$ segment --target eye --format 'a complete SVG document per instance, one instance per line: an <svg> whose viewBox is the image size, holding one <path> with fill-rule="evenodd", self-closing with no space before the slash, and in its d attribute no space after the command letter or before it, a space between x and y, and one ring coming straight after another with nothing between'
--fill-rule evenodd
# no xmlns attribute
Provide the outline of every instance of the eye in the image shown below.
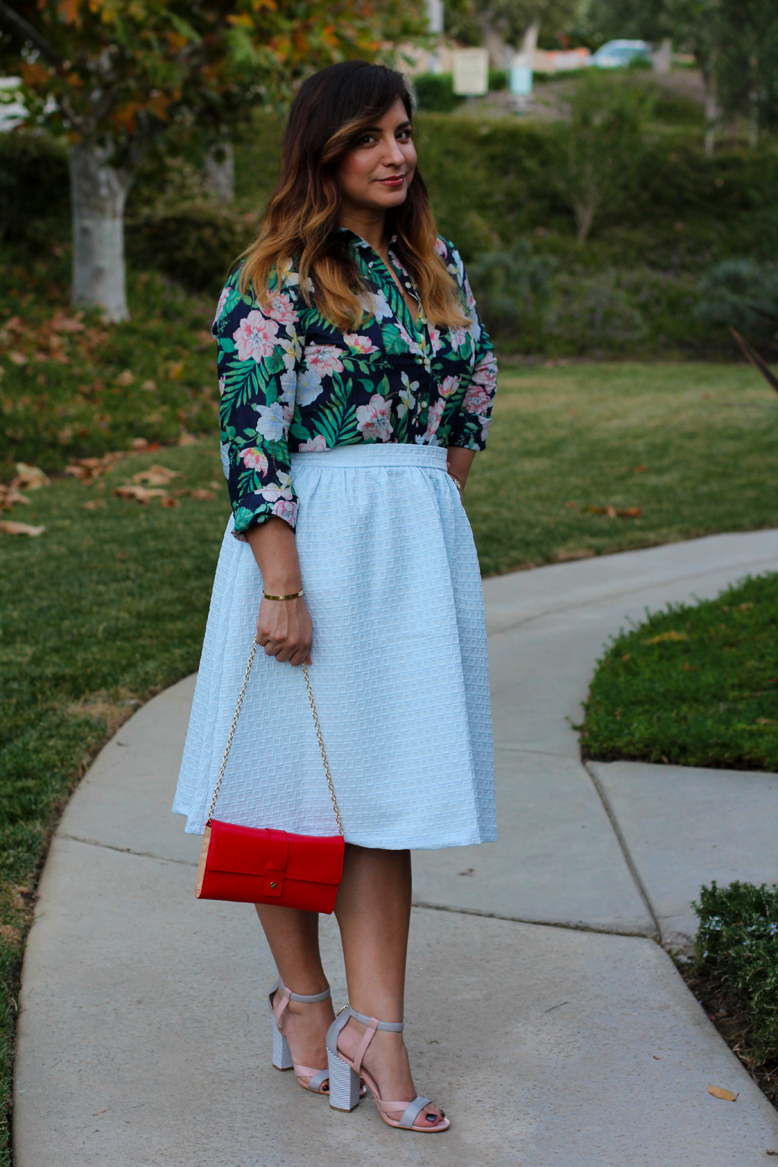
<svg viewBox="0 0 778 1167"><path fill-rule="evenodd" d="M368 133L357 139L356 145L359 146L372 145L375 141L375 135Z"/></svg>
<svg viewBox="0 0 778 1167"><path fill-rule="evenodd" d="M406 128L398 132L396 136L397 140L402 141L410 141L412 138L412 131L410 128Z"/></svg>

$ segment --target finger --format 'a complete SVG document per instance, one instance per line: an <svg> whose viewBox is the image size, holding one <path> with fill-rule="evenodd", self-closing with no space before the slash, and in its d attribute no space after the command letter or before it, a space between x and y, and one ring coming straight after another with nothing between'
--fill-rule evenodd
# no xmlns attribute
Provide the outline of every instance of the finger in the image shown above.
<svg viewBox="0 0 778 1167"><path fill-rule="evenodd" d="M311 651L309 650L305 660L306 665L311 665L312 663Z"/></svg>

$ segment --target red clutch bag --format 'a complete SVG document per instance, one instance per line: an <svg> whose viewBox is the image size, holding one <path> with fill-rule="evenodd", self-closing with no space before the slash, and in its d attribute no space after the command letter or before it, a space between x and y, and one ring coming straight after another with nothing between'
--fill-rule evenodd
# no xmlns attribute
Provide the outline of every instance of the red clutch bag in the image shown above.
<svg viewBox="0 0 778 1167"><path fill-rule="evenodd" d="M306 665L302 665L325 772L339 833L333 836L306 836L275 829L259 829L217 821L213 816L257 647L255 640L251 651L226 748L209 810L208 822L204 833L197 878L196 897L238 902L274 904L313 912L332 913L342 873L345 842L335 794Z"/></svg>

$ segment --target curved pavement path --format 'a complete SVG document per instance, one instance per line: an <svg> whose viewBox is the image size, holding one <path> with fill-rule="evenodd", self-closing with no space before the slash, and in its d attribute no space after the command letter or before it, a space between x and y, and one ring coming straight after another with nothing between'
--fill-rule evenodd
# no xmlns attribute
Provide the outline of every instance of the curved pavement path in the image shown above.
<svg viewBox="0 0 778 1167"><path fill-rule="evenodd" d="M663 949L687 949L695 927L689 903L705 880L778 881L774 820L778 799L778 776L625 763L582 765L573 728L602 644L627 620L675 601L709 597L745 574L778 569L778 531L718 536L485 580L497 754L501 842L476 848L417 853L406 1031L419 1088L443 1104L454 1124L442 1139L424 1140L385 1127L370 1101L344 1116L270 1068L265 993L273 978L272 966L250 906L195 901L193 892L198 843L169 812L194 684L189 677L143 707L102 751L66 810L46 864L24 966L16 1073L15 1167L284 1167L442 1163L466 1167L753 1167L778 1153L778 1116L711 1026ZM323 944L337 1006L346 1000L334 922L322 917ZM710 1097L708 1085L726 1086L740 1095L733 1105Z"/></svg>

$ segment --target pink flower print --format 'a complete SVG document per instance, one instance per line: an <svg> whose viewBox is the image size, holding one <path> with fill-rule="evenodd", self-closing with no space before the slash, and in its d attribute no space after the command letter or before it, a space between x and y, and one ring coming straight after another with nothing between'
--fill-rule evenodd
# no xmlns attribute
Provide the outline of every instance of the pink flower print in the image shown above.
<svg viewBox="0 0 778 1167"><path fill-rule="evenodd" d="M482 418L488 411L492 401L492 395L482 386L472 382L465 395L462 407L466 413L470 413Z"/></svg>
<svg viewBox="0 0 778 1167"><path fill-rule="evenodd" d="M442 239L438 237L436 240L435 247L437 254L442 258L446 258L447 253L447 249L446 245Z"/></svg>
<svg viewBox="0 0 778 1167"><path fill-rule="evenodd" d="M316 435L316 436L300 444L298 448L300 452L324 452L328 449L324 435Z"/></svg>
<svg viewBox="0 0 778 1167"><path fill-rule="evenodd" d="M444 399L438 399L430 408L428 416L427 428L424 436L426 441L432 444L436 444L435 436L439 427L445 403Z"/></svg>
<svg viewBox="0 0 778 1167"><path fill-rule="evenodd" d="M298 319L298 314L294 307L290 295L283 293L277 293L272 296L270 308L268 314L271 318L280 324L285 325L290 325L296 323Z"/></svg>
<svg viewBox="0 0 778 1167"><path fill-rule="evenodd" d="M259 311L253 309L242 321L233 338L236 343L239 360L243 361L253 359L258 362L263 359L269 357L273 351L278 325Z"/></svg>
<svg viewBox="0 0 778 1167"><path fill-rule="evenodd" d="M242 450L240 457L246 467L250 469L257 470L264 476L268 468L268 460L264 453L255 447Z"/></svg>
<svg viewBox="0 0 778 1167"><path fill-rule="evenodd" d="M320 376L327 376L344 369L340 358L340 351L337 347L328 345L308 345L303 352L308 369L313 371Z"/></svg>
<svg viewBox="0 0 778 1167"><path fill-rule="evenodd" d="M463 328L455 327L450 329L449 330L449 340L453 349L459 349L464 343L467 336L467 331Z"/></svg>
<svg viewBox="0 0 778 1167"><path fill-rule="evenodd" d="M373 344L369 337L355 333L344 334L344 339L352 351L365 355L379 351L378 347Z"/></svg>
<svg viewBox="0 0 778 1167"><path fill-rule="evenodd" d="M444 379L439 388L439 392L444 399L446 399L456 392L462 378L450 375Z"/></svg>
<svg viewBox="0 0 778 1167"><path fill-rule="evenodd" d="M496 387L497 379L497 364L496 359L493 353L489 353L479 364L474 371L472 378L472 383L482 386L493 393Z"/></svg>
<svg viewBox="0 0 778 1167"><path fill-rule="evenodd" d="M429 334L431 347L433 355L436 355L439 351L441 347L440 332L438 328L433 325L429 325Z"/></svg>
<svg viewBox="0 0 778 1167"><path fill-rule="evenodd" d="M221 292L213 322L214 326L221 316L223 309L232 290L228 284Z"/></svg>
<svg viewBox="0 0 778 1167"><path fill-rule="evenodd" d="M297 505L296 501L280 499L273 505L272 514L285 520L290 526L294 527L296 521Z"/></svg>
<svg viewBox="0 0 778 1167"><path fill-rule="evenodd" d="M380 395L376 394L371 397L369 404L357 407L357 428L365 438L379 440L384 442L388 441L393 429L390 420L390 403Z"/></svg>

